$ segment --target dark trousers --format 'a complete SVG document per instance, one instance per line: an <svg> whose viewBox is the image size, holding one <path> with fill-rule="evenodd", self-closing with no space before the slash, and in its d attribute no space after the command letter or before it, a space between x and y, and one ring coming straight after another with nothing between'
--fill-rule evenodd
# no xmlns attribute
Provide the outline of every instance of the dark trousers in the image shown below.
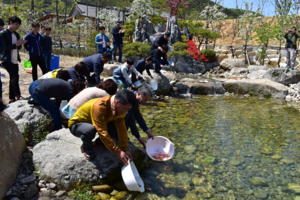
<svg viewBox="0 0 300 200"><path fill-rule="evenodd" d="M31 96L34 100L36 102L43 108L48 111L51 115L52 116L54 125L56 130L58 130L62 128L61 119L61 117L59 109L54 103L41 92L36 81L33 81L30 86L29 88L29 92Z"/></svg>
<svg viewBox="0 0 300 200"><path fill-rule="evenodd" d="M159 63L157 62L156 61L153 57L153 61L155 64L155 70L156 72L160 72L161 68L162 69ZM159 61L162 65L164 63L162 59L159 59Z"/></svg>
<svg viewBox="0 0 300 200"><path fill-rule="evenodd" d="M133 72L131 77L132 83L134 83L139 80L143 78L138 77L138 79L137 79L135 74ZM141 72L141 74L142 74L142 73Z"/></svg>
<svg viewBox="0 0 300 200"><path fill-rule="evenodd" d="M81 138L81 139L83 143L82 147L86 150L93 150L93 140L95 137L97 132L93 124L88 123L84 122L80 122L75 124L70 128L71 133L75 136ZM109 135L113 138L117 138L117 131L113 122L111 122L107 124L107 127ZM104 146L105 146L99 137L98 139L97 137L97 145Z"/></svg>
<svg viewBox="0 0 300 200"><path fill-rule="evenodd" d="M119 58L118 62L122 63L120 62L122 62L122 54L123 44L115 44L114 42L113 46L114 44L113 52L114 62L116 62L116 58L117 48L119 49Z"/></svg>
<svg viewBox="0 0 300 200"><path fill-rule="evenodd" d="M1 75L1 71L0 73L0 101L2 101L2 86Z"/></svg>
<svg viewBox="0 0 300 200"><path fill-rule="evenodd" d="M10 62L3 62L2 65L7 71L8 72L10 77L9 88L9 99L15 99L16 96L20 96L21 95L19 85L19 76L18 71L19 73L19 68L18 64L14 64Z"/></svg>
<svg viewBox="0 0 300 200"><path fill-rule="evenodd" d="M37 72L37 65L39 65L39 66L42 71L43 75L47 73L48 71L46 67L45 61L43 56L30 56L30 59L32 67L32 75L33 81L37 80L38 79Z"/></svg>
<svg viewBox="0 0 300 200"><path fill-rule="evenodd" d="M52 70L50 70L52 57L51 55L51 51L43 51L43 54L47 70L50 71Z"/></svg>

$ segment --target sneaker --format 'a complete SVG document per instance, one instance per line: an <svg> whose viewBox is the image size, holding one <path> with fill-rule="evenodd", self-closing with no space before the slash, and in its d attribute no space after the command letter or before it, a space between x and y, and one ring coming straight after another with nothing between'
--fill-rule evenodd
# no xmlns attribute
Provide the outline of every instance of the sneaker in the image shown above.
<svg viewBox="0 0 300 200"><path fill-rule="evenodd" d="M16 99L19 100L25 100L27 99L21 96L18 98Z"/></svg>
<svg viewBox="0 0 300 200"><path fill-rule="evenodd" d="M95 157L95 155L93 151L88 150L84 150L82 146L81 147L81 152L82 152L84 157L88 160L93 160Z"/></svg>
<svg viewBox="0 0 300 200"><path fill-rule="evenodd" d="M99 137L93 142L93 146L96 148L106 148L104 144L102 142L100 138Z"/></svg>
<svg viewBox="0 0 300 200"><path fill-rule="evenodd" d="M292 66L291 69L294 70L294 66Z"/></svg>

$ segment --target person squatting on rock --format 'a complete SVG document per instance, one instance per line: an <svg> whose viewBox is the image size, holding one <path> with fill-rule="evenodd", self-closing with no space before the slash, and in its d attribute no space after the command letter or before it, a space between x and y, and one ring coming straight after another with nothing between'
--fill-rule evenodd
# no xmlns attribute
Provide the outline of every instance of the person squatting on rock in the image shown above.
<svg viewBox="0 0 300 200"><path fill-rule="evenodd" d="M28 42L24 45L25 49L29 52L29 60L31 61L32 71L32 75L33 81L37 80L38 78L37 64L40 68L41 69L43 74L46 74L48 71L46 67L46 66L43 54L43 50L41 45L42 41L42 37L39 31L40 26L38 22L32 22L31 27L32 25L32 31L28 33L25 37L25 40Z"/></svg>
<svg viewBox="0 0 300 200"><path fill-rule="evenodd" d="M168 51L168 47L167 45L163 45L160 49L156 49L152 51L151 50L149 57L150 55L153 59L154 64L155 62L155 71L156 73L160 73L160 70L165 66L163 65L167 65L171 67L171 66L168 62L166 56L166 55ZM164 59L161 59L162 58Z"/></svg>
<svg viewBox="0 0 300 200"><path fill-rule="evenodd" d="M16 32L19 28L21 24L21 19L15 16L10 18L9 19L9 27L0 33L1 35L2 40L4 43L4 52L1 56L2 66L6 69L9 74L10 78L9 85L9 103L11 103L17 100L24 99L21 95L19 84L19 69L18 62L21 62L19 54L19 50L21 49L22 45L26 43L27 41L20 39L20 35Z"/></svg>
<svg viewBox="0 0 300 200"><path fill-rule="evenodd" d="M107 52L111 54L112 56L112 51L110 47L110 41L108 37L105 33L105 28L104 26L100 26L99 28L100 32L95 38L95 43L97 46L97 50L99 54L104 54L102 53ZM110 59L110 63L112 60L113 59Z"/></svg>
<svg viewBox="0 0 300 200"><path fill-rule="evenodd" d="M139 104L143 105L144 104L148 102L155 94L154 90L153 89L150 85L146 84L145 84L136 91L138 92L135 92L136 96L137 104L132 106L128 111L126 115L125 122L128 130L129 126L132 133L139 141L144 147L146 150L146 142L147 142L144 138L140 137L140 135L136 125L136 121L137 122L142 130L147 134L148 138L150 138L154 139L154 136L150 130L147 126L145 121L141 113L140 114Z"/></svg>
<svg viewBox="0 0 300 200"><path fill-rule="evenodd" d="M287 64L286 68L289 68L294 69L295 61L296 57L297 41L299 39L299 35L296 32L296 27L292 27L291 30L287 31L287 32L284 37L286 40L286 54Z"/></svg>
<svg viewBox="0 0 300 200"><path fill-rule="evenodd" d="M127 110L136 104L136 98L133 92L126 89L123 90L116 94L117 95L102 97L104 98L94 99L90 100L82 105L75 113L71 119L69 120L68 125L72 134L77 137L80 137L83 143L81 147L82 152L84 157L89 160L93 160L95 156L93 148L101 148L106 147L110 151L116 154L122 163L127 166L129 157L132 162L132 156L129 150L127 129L125 123L125 117ZM113 122L117 128L117 132L120 146L120 149L118 146L109 134L107 127L107 123ZM99 136L93 144L93 139L98 131Z"/></svg>
<svg viewBox="0 0 300 200"><path fill-rule="evenodd" d="M152 44L151 47L151 51L152 51L159 48L159 47L162 48L162 46L167 45L168 45L168 41L170 36L170 32L166 32L162 35L158 36Z"/></svg>
<svg viewBox="0 0 300 200"><path fill-rule="evenodd" d="M51 27L45 27L45 33L40 35L42 36L41 44L43 52L43 54L47 70L50 71L51 71L50 66L51 68L51 62L53 55L52 43L52 39L50 35L51 33Z"/></svg>
<svg viewBox="0 0 300 200"><path fill-rule="evenodd" d="M62 128L60 111L57 105L54 104L49 98L55 98L56 102L60 101L65 100L69 101L71 99L77 94L83 90L86 86L84 81L79 79L71 82L71 83L65 81L61 79L55 78L50 79L40 79L32 82L29 88L29 92L34 101L51 114L56 131Z"/></svg>
<svg viewBox="0 0 300 200"><path fill-rule="evenodd" d="M117 20L116 25L112 30L113 40L113 56L114 62L116 62L116 58L117 48L119 49L119 58L118 62L121 63L122 61L122 55L123 43L123 39L125 30L120 27L121 23L122 22L118 21Z"/></svg>
<svg viewBox="0 0 300 200"><path fill-rule="evenodd" d="M101 82L100 79L100 74L102 73L104 64L108 62L111 58L111 54L107 52L102 53L104 54L96 54L88 57L82 60L81 62L85 63L88 69L88 71L86 74L87 79L89 83L89 84L94 85L98 84ZM91 77L90 74L91 72L95 72L94 73Z"/></svg>
<svg viewBox="0 0 300 200"><path fill-rule="evenodd" d="M74 115L77 109L86 102L92 99L99 98L115 94L117 90L117 85L112 79L108 79L94 87L90 87L84 90L72 98L68 104L62 109L62 112L70 118Z"/></svg>
<svg viewBox="0 0 300 200"><path fill-rule="evenodd" d="M113 77L116 81L118 85L118 91L120 91L123 84L125 89L129 86L129 83L134 89L134 87L133 83L129 77L129 73L130 75L132 72L132 76L135 74L137 76L145 80L146 80L145 77L140 74L133 65L134 63L133 59L132 58L128 58L126 62L124 64L113 71Z"/></svg>
<svg viewBox="0 0 300 200"><path fill-rule="evenodd" d="M142 74L146 69L147 74L153 79L153 77L149 69L152 69L152 62L153 60L151 56L146 56L145 58L138 61L134 64L134 66L139 73ZM137 80L137 78L133 73L131 77L132 83L136 82L139 78Z"/></svg>
<svg viewBox="0 0 300 200"><path fill-rule="evenodd" d="M88 69L86 64L84 62L80 62L75 65L75 66L68 69L67 70L69 73L72 80L80 79L86 81L86 78L84 76L88 73Z"/></svg>

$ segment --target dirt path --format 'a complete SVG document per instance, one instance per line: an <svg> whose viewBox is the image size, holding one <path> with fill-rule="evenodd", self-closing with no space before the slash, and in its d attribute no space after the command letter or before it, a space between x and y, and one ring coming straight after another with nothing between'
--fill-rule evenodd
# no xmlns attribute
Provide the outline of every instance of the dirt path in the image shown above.
<svg viewBox="0 0 300 200"><path fill-rule="evenodd" d="M23 62L29 59L29 58L28 54L22 53L20 52L21 59L22 61L19 65L19 73L20 77L19 82L21 93L22 96L26 98L30 96L29 93L28 88L32 81L32 75L27 73L23 70ZM2 82L3 98L3 102L7 104L8 104L9 98L9 75L6 70L2 67L0 67L1 77ZM82 58L73 57L67 56L60 56L60 67L66 69L67 69L73 66L77 63L84 59ZM42 76L42 72L38 66L38 77Z"/></svg>

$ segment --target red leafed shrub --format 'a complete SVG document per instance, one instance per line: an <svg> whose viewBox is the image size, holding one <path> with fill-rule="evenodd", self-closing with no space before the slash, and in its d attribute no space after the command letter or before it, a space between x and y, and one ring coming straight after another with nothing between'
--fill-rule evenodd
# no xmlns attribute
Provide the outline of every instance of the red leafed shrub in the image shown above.
<svg viewBox="0 0 300 200"><path fill-rule="evenodd" d="M206 54L202 55L198 48L197 47L194 41L190 40L186 43L188 44L188 48L187 51L188 51L190 56L194 59L198 61L204 62L206 63L218 61L220 59L216 56L212 56L214 57L209 56Z"/></svg>

